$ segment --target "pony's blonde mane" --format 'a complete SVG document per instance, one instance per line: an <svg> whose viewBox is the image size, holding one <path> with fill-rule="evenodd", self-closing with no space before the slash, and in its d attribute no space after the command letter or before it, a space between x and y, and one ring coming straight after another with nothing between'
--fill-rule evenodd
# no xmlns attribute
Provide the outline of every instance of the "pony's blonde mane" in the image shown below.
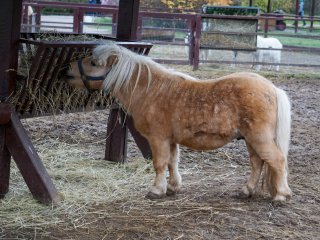
<svg viewBox="0 0 320 240"><path fill-rule="evenodd" d="M139 55L124 47L114 44L109 44L105 45L101 45L95 48L93 52L93 56L99 61L99 64L106 66L110 56L116 56L117 60L107 75L103 83L103 88L110 91L116 92L120 90L120 88L128 86L134 72L136 68L138 72L137 71L136 85L140 78L143 67L147 69L148 74L147 78L149 87L152 80L152 74L150 68L155 67L169 75L175 75L179 76L184 79L195 79L188 75L172 70L167 69L161 65L155 62L150 58L146 56Z"/></svg>

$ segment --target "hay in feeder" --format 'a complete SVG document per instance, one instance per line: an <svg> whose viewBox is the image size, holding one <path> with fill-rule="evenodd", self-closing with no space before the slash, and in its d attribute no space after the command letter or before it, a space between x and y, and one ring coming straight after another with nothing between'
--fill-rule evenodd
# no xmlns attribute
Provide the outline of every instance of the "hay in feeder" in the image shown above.
<svg viewBox="0 0 320 240"><path fill-rule="evenodd" d="M256 48L256 35L249 35L257 32L257 20L242 20L220 19L209 19L203 22L205 26L202 32L200 43L200 47L204 47L231 48Z"/></svg>
<svg viewBox="0 0 320 240"><path fill-rule="evenodd" d="M45 53L48 57L42 57L41 67L36 71L30 72L31 67L35 58L38 46L30 44L28 45L23 45L23 51L20 52L19 61L18 73L21 77L17 83L16 92L11 101L17 108L19 113L23 115L27 115L35 116L53 114L64 112L72 112L87 109L103 108L110 104L109 96L100 91L95 92L90 94L86 91L73 89L65 82L62 72L68 68L69 63L88 56L92 54L92 49L86 48L77 48L72 55L70 59L64 60L61 64L60 58L62 47L53 48L49 47ZM107 42L102 40L97 41L95 37L83 35L64 35L47 33L39 35L39 40L46 42L55 42L76 41L82 43L95 41L93 42L97 44Z"/></svg>

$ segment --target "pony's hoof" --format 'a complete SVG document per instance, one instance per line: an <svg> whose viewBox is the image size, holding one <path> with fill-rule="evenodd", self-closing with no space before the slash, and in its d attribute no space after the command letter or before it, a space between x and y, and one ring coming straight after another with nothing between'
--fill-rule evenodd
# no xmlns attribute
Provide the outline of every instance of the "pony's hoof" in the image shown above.
<svg viewBox="0 0 320 240"><path fill-rule="evenodd" d="M173 190L168 188L166 194L168 196L173 196L177 193Z"/></svg>
<svg viewBox="0 0 320 240"><path fill-rule="evenodd" d="M285 202L290 200L292 196L293 195L289 194L287 195L277 195L274 197L273 198L273 202Z"/></svg>
<svg viewBox="0 0 320 240"><path fill-rule="evenodd" d="M256 192L247 186L244 186L242 189L242 193L241 193L244 197L248 198L252 197L255 193Z"/></svg>
<svg viewBox="0 0 320 240"><path fill-rule="evenodd" d="M290 188L289 188L285 191L283 191L278 193L274 196L273 197L273 201L276 202L283 202L288 201L290 200L292 196L292 192Z"/></svg>
<svg viewBox="0 0 320 240"><path fill-rule="evenodd" d="M146 196L144 196L148 199L153 200L159 199L163 197L162 195L158 195L158 194L152 192L148 192Z"/></svg>
<svg viewBox="0 0 320 240"><path fill-rule="evenodd" d="M245 193L242 191L239 192L235 194L234 195L235 198L240 199L247 199L252 197L252 195L249 195Z"/></svg>

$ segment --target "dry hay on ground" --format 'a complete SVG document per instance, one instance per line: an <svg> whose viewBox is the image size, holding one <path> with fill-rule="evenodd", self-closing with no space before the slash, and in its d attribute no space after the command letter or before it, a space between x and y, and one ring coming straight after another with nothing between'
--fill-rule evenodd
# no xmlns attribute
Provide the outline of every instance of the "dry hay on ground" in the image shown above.
<svg viewBox="0 0 320 240"><path fill-rule="evenodd" d="M64 199L58 206L43 206L33 200L14 164L12 165L10 192L0 202L0 238L29 239L318 239L320 230L319 150L320 102L320 75L297 75L264 73L277 85L285 89L292 100L293 118L292 141L289 156L289 182L294 193L292 200L282 205L273 204L267 195L262 194L250 199L240 199L238 194L250 171L244 141L235 141L220 149L207 152L196 152L183 148L181 154L181 171L183 179L183 192L173 197L156 201L146 200L144 196L154 177L151 161L145 161L130 138L128 153L129 164L119 165L102 160L106 132L107 110L92 112L63 115L22 120L26 127L57 188ZM178 67L183 71L188 72L197 77L209 78L213 71L208 68L193 72L187 67ZM226 71L220 71L215 73L222 76Z"/></svg>

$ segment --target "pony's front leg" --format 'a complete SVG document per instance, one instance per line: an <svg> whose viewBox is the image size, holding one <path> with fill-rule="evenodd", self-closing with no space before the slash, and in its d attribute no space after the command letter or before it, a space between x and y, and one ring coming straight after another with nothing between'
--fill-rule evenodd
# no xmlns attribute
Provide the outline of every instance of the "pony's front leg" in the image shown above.
<svg viewBox="0 0 320 240"><path fill-rule="evenodd" d="M169 196L173 195L180 190L182 179L181 181L181 176L178 170L179 156L179 145L177 144L171 144L170 149L170 157L168 166L169 172L169 183L168 185L166 194Z"/></svg>
<svg viewBox="0 0 320 240"><path fill-rule="evenodd" d="M167 169L170 156L170 145L169 141L165 141L157 139L153 139L155 140L150 141L149 139L149 143L152 151L153 159L153 164L156 174L155 180L153 185L148 193L146 197L150 199L158 199L163 197L166 196L167 189L166 172Z"/></svg>

